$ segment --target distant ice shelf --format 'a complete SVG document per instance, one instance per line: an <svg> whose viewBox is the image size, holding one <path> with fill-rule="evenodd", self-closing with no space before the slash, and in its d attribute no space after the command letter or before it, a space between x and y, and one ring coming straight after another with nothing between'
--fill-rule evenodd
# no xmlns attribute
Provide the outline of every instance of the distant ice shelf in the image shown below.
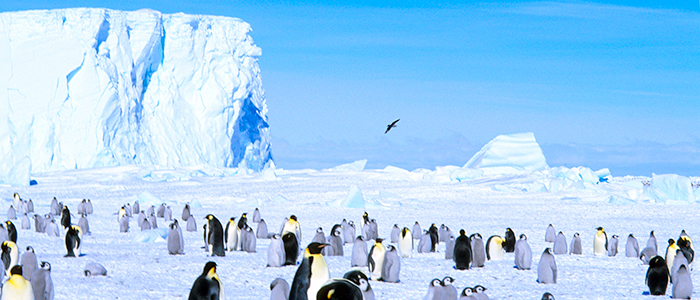
<svg viewBox="0 0 700 300"><path fill-rule="evenodd" d="M251 30L250 25L236 18L180 14L164 14L150 9L128 12L105 9L80 8L76 9L44 10L0 13L0 159L0 183L28 185L30 173L60 170L123 165L127 164L173 168L192 166L215 167L231 167L259 170L272 163L266 101L257 60L262 53L248 34Z"/></svg>

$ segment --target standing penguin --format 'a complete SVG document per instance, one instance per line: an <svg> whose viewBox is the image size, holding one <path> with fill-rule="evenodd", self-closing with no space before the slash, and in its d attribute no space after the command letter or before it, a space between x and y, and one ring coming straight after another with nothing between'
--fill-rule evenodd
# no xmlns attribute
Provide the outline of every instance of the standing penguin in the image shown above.
<svg viewBox="0 0 700 300"><path fill-rule="evenodd" d="M552 224L549 224L546 230L545 238L545 242L555 242L556 232Z"/></svg>
<svg viewBox="0 0 700 300"><path fill-rule="evenodd" d="M645 281L649 289L651 295L665 295L669 279L669 271L665 261L663 257L659 256L654 256L649 262L649 267L647 271Z"/></svg>
<svg viewBox="0 0 700 300"><path fill-rule="evenodd" d="M16 215L16 211L13 205L9 205L11 206L8 209L7 218L11 220L13 220L17 219Z"/></svg>
<svg viewBox="0 0 700 300"><path fill-rule="evenodd" d="M442 287L442 283L440 279L434 278L435 279L431 280L427 294L425 295L423 299L426 300L445 300L446 296L444 288Z"/></svg>
<svg viewBox="0 0 700 300"><path fill-rule="evenodd" d="M261 220L261 216L260 212L258 208L255 208L252 219L253 224L254 223L259 223Z"/></svg>
<svg viewBox="0 0 700 300"><path fill-rule="evenodd" d="M28 216L27 213L23 213L25 214L22 214L21 223L21 228L24 229L31 229L31 224Z"/></svg>
<svg viewBox="0 0 700 300"><path fill-rule="evenodd" d="M44 218L40 215L39 214L35 214L33 217L35 226L35 231L39 233L41 233L45 232L46 223Z"/></svg>
<svg viewBox="0 0 700 300"><path fill-rule="evenodd" d="M553 254L557 255L562 254L567 254L568 251L567 246L566 238L563 233L563 232L559 231L559 232L555 238L555 240L553 246L552 245L553 250Z"/></svg>
<svg viewBox="0 0 700 300"><path fill-rule="evenodd" d="M48 236L55 237L59 237L60 235L60 233L58 225L55 220L51 219L50 222L47 223L47 228L46 226L45 232Z"/></svg>
<svg viewBox="0 0 700 300"><path fill-rule="evenodd" d="M458 270L465 270L469 269L471 264L472 258L472 250L471 245L469 239L466 235L464 229L461 229L459 233L460 234L455 241L455 243L453 255L453 259L455 263L455 268Z"/></svg>
<svg viewBox="0 0 700 300"><path fill-rule="evenodd" d="M632 235L634 234L630 233L627 238L626 247L625 251L626 257L639 257L639 245L637 239Z"/></svg>
<svg viewBox="0 0 700 300"><path fill-rule="evenodd" d="M270 300L287 300L289 296L289 285L285 279L281 278L276 278L271 282L270 287L271 293Z"/></svg>
<svg viewBox="0 0 700 300"><path fill-rule="evenodd" d="M677 244L676 244L674 239L669 239L667 249L666 248L665 260L667 264L667 268L671 271L673 264L673 262L677 254L680 249Z"/></svg>
<svg viewBox="0 0 700 300"><path fill-rule="evenodd" d="M381 273L382 280L386 282L399 283L400 265L401 267L400 258L396 249L393 245L389 245L386 252Z"/></svg>
<svg viewBox="0 0 700 300"><path fill-rule="evenodd" d="M208 245L210 245L210 256L225 256L224 245L224 234L222 226L220 222L216 217L210 214L205 217L207 221L205 234Z"/></svg>
<svg viewBox="0 0 700 300"><path fill-rule="evenodd" d="M413 243L411 232L407 227L405 227L401 230L400 234L398 246L399 250L399 253L401 257L411 257L412 255Z"/></svg>
<svg viewBox="0 0 700 300"><path fill-rule="evenodd" d="M288 232L282 235L282 239L284 247L285 255L285 260L284 265L296 265L296 261L299 254L299 248L298 239L293 232Z"/></svg>
<svg viewBox="0 0 700 300"><path fill-rule="evenodd" d="M693 288L692 282L690 274L685 265L681 265L678 270L675 276L672 289L672 298L679 299L691 299L692 292Z"/></svg>
<svg viewBox="0 0 700 300"><path fill-rule="evenodd" d="M27 246L25 251L22 255L20 260L20 264L23 268L23 277L28 280L30 280L33 274L38 268L38 263L36 255L33 248L31 246Z"/></svg>
<svg viewBox="0 0 700 300"><path fill-rule="evenodd" d="M3 263L4 267L4 274L9 277L11 268L19 263L19 250L17 246L14 242L10 241L4 241L0 246L1 252L0 257Z"/></svg>
<svg viewBox="0 0 700 300"><path fill-rule="evenodd" d="M2 297L0 297L1 300L34 300L34 294L32 288L31 283L25 279L22 275L22 266L14 266L10 271L10 276L2 287Z"/></svg>
<svg viewBox="0 0 700 300"><path fill-rule="evenodd" d="M453 284L454 280L455 279L449 276L447 276L442 279L441 284L445 292L445 299L448 300L457 300L458 298L458 293L456 289Z"/></svg>
<svg viewBox="0 0 700 300"><path fill-rule="evenodd" d="M120 220L119 221L119 232L123 233L128 232L129 228L129 220L127 216L122 216Z"/></svg>
<svg viewBox="0 0 700 300"><path fill-rule="evenodd" d="M465 287L461 293L460 296L459 300L477 300L477 299L474 294L474 291L472 287Z"/></svg>
<svg viewBox="0 0 700 300"><path fill-rule="evenodd" d="M420 226L418 221L416 221L413 227L412 232L413 236L411 238L420 240L422 237L422 230Z"/></svg>
<svg viewBox="0 0 700 300"><path fill-rule="evenodd" d="M429 253L431 248L431 238L429 233L425 232L421 237L418 244L417 251L419 253Z"/></svg>
<svg viewBox="0 0 700 300"><path fill-rule="evenodd" d="M270 240L270 243L268 247L268 260L267 267L280 267L284 265L285 259L285 255L284 246L281 238L278 234L274 234Z"/></svg>
<svg viewBox="0 0 700 300"><path fill-rule="evenodd" d="M18 233L16 229L16 228L12 222L8 220L8 221L5 222L7 227L7 231L8 239L13 242L16 243L17 241L17 237Z"/></svg>
<svg viewBox="0 0 700 300"><path fill-rule="evenodd" d="M239 239L240 235L240 229L238 228L234 217L231 217L227 223L224 233L226 247L224 248L228 251L234 251L238 250L238 246L240 245Z"/></svg>
<svg viewBox="0 0 700 300"><path fill-rule="evenodd" d="M367 266L368 258L368 254L367 245L360 234L354 241L351 256L351 267L362 267Z"/></svg>
<svg viewBox="0 0 700 300"><path fill-rule="evenodd" d="M616 255L618 251L618 243L619 239L618 235L612 235L608 245L608 256L612 256L610 257L616 256Z"/></svg>
<svg viewBox="0 0 700 300"><path fill-rule="evenodd" d="M346 279L342 278L343 279L333 279L324 284L318 291L315 299L328 300L364 300L363 294L361 290L357 285Z"/></svg>
<svg viewBox="0 0 700 300"><path fill-rule="evenodd" d="M188 203L186 203L183 209L182 214L181 216L183 221L187 221L189 219L190 215L190 207ZM136 202L135 205L137 204Z"/></svg>
<svg viewBox="0 0 700 300"><path fill-rule="evenodd" d="M61 225L66 229L71 226L71 219L70 212L67 206L65 204L61 212Z"/></svg>
<svg viewBox="0 0 700 300"><path fill-rule="evenodd" d="M351 222L341 223L342 227L343 225L344 233L344 240L346 244L349 243L353 243L355 239L355 226L353 221L349 221ZM345 221L345 219L342 220Z"/></svg>
<svg viewBox="0 0 700 300"><path fill-rule="evenodd" d="M383 279L381 277L383 268L386 249L382 243L383 239L380 238L376 239L374 244L371 248L368 255L368 266L370 274L371 274L370 279L372 280L379 281Z"/></svg>
<svg viewBox="0 0 700 300"><path fill-rule="evenodd" d="M80 220L79 218L78 226L83 230L84 234L86 234L90 235L90 233L89 224L87 218L87 213L83 213L81 216Z"/></svg>
<svg viewBox="0 0 700 300"><path fill-rule="evenodd" d="M54 300L54 292L53 283L50 274L51 269L51 265L46 261L42 261L39 269L35 271L30 280L35 300Z"/></svg>
<svg viewBox="0 0 700 300"><path fill-rule="evenodd" d="M515 235L511 228L507 228L505 234L505 241L504 248L506 253L510 253L514 252L515 247L516 239Z"/></svg>
<svg viewBox="0 0 700 300"><path fill-rule="evenodd" d="M650 233L649 238L647 242L647 246L645 247L652 247L657 254L658 252L658 245L657 240L655 236L653 229Z"/></svg>
<svg viewBox="0 0 700 300"><path fill-rule="evenodd" d="M431 245L430 248L430 252L436 252L439 241L438 230L434 223L433 223L429 229L428 232L430 236Z"/></svg>
<svg viewBox="0 0 700 300"><path fill-rule="evenodd" d="M172 215L172 210L170 206L166 206L165 210L164 211L164 221L169 222L171 222L173 220Z"/></svg>
<svg viewBox="0 0 700 300"><path fill-rule="evenodd" d="M479 233L475 233L470 236L470 242L472 253L472 267L484 267L486 259L486 255L484 242L482 237Z"/></svg>
<svg viewBox="0 0 700 300"><path fill-rule="evenodd" d="M281 233L284 239L285 234L288 232L294 233L294 235L297 239L297 243L300 243L302 239L300 225L295 215L291 215L288 219L284 224Z"/></svg>
<svg viewBox="0 0 700 300"><path fill-rule="evenodd" d="M59 205L55 196L53 198L50 205L50 213L55 216L60 215L60 210L62 206Z"/></svg>
<svg viewBox="0 0 700 300"><path fill-rule="evenodd" d="M532 251L527 241L527 238L525 234L521 234L519 239L516 243L514 254L515 258L515 265L518 270L527 270L531 269L532 257Z"/></svg>
<svg viewBox="0 0 700 300"><path fill-rule="evenodd" d="M445 259L448 260L453 260L454 258L454 254L455 238L453 237L451 237L446 241L445 246Z"/></svg>
<svg viewBox="0 0 700 300"><path fill-rule="evenodd" d="M538 277L537 282L544 284L556 284L557 278L557 269L554 255L550 252L550 248L546 248L543 253L540 259L538 266Z"/></svg>
<svg viewBox="0 0 700 300"><path fill-rule="evenodd" d="M133 205L132 208L132 213L135 214L140 212L141 210L140 211L140 206L138 200L136 200Z"/></svg>
<svg viewBox="0 0 700 300"><path fill-rule="evenodd" d="M183 248L184 245L182 240L181 231L179 231L179 226L177 220L174 220L169 226L170 229L168 234L167 241L167 245L168 253L172 255L183 254L184 249Z"/></svg>
<svg viewBox="0 0 700 300"><path fill-rule="evenodd" d="M289 300L311 300L316 299L317 292L330 277L330 273L325 260L321 253L323 248L329 244L312 242L306 248L303 259L296 272L290 290Z"/></svg>
<svg viewBox="0 0 700 300"><path fill-rule="evenodd" d="M503 260L503 243L506 241L502 237L495 235L488 238L486 245L486 254L488 260Z"/></svg>
<svg viewBox="0 0 700 300"><path fill-rule="evenodd" d="M208 261L205 265L202 273L194 282L189 295L188 300L214 300L225 299L223 285L216 271L217 265L214 261Z"/></svg>
<svg viewBox="0 0 700 300"><path fill-rule="evenodd" d="M607 235L603 228L604 227L598 227L594 239L594 255L605 255L607 251L608 245L608 240Z"/></svg>
<svg viewBox="0 0 700 300"><path fill-rule="evenodd" d="M194 217L195 216L190 215L190 217L185 221L187 222L186 227L186 231L191 232L196 232L196 221Z"/></svg>
<svg viewBox="0 0 700 300"><path fill-rule="evenodd" d="M242 237L244 234L247 238L245 239L246 243L240 246L244 247L243 251L245 251L249 253L255 253L256 251L256 243L257 243L255 234L252 229L252 228L246 225L246 228L245 228L242 233Z"/></svg>
<svg viewBox="0 0 700 300"><path fill-rule="evenodd" d="M268 234L267 225L264 219L260 219L256 230L256 237L260 239L267 239L269 238Z"/></svg>
<svg viewBox="0 0 700 300"><path fill-rule="evenodd" d="M68 229L66 233L65 240L65 244L67 252L66 257L76 257L76 252L78 257L81 255L82 237L82 231L79 226L71 225Z"/></svg>
<svg viewBox="0 0 700 300"><path fill-rule="evenodd" d="M673 283L678 271L680 268L680 266L685 265L687 269L690 265L684 255L676 255L673 265L669 271L670 278L670 282Z"/></svg>
<svg viewBox="0 0 700 300"><path fill-rule="evenodd" d="M688 236L687 235L683 236L683 235L678 239L677 244L678 246L682 252L683 255L685 256L689 263L692 263L694 258L694 250L692 246L692 242ZM685 231L682 232L685 233Z"/></svg>
<svg viewBox="0 0 700 300"><path fill-rule="evenodd" d="M398 226L398 224L394 224L390 235L390 239L391 243L397 243L399 242L400 232L401 231ZM444 224L443 225L444 227Z"/></svg>
<svg viewBox="0 0 700 300"><path fill-rule="evenodd" d="M363 294L365 300L375 300L374 293L369 282L369 280L365 273L359 270L351 270L353 271L346 272L343 276L343 278L347 279L355 284L359 287Z"/></svg>
<svg viewBox="0 0 700 300"><path fill-rule="evenodd" d="M87 214L93 214L94 211L93 206L90 199L87 199L87 201L86 205L85 210Z"/></svg>
<svg viewBox="0 0 700 300"><path fill-rule="evenodd" d="M322 243L326 243L326 238L322 227L318 227L315 235L312 239L312 242Z"/></svg>
<svg viewBox="0 0 700 300"><path fill-rule="evenodd" d="M159 218L164 218L164 215L166 207L166 203L162 203L158 208L156 212L156 216Z"/></svg>
<svg viewBox="0 0 700 300"><path fill-rule="evenodd" d="M582 254L582 245L579 233L575 233L572 239L571 246L570 244L569 254L583 255Z"/></svg>
<svg viewBox="0 0 700 300"><path fill-rule="evenodd" d="M340 225L336 225L332 228L329 243L333 253L333 256L344 256L343 247L342 235L342 231L339 229Z"/></svg>

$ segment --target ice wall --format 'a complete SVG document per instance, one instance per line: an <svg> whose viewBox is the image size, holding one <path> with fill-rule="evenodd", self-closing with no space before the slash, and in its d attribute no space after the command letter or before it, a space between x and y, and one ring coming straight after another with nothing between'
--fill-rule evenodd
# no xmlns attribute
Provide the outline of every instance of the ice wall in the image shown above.
<svg viewBox="0 0 700 300"><path fill-rule="evenodd" d="M258 171L271 161L269 130L266 117L267 109L257 59L262 53L248 34L251 30L249 24L235 18L179 14L166 15L149 9L130 12L84 8L0 13L0 159L0 183L27 184L28 175L11 172L33 172L129 164L161 166L171 168L185 166L243 167Z"/></svg>
<svg viewBox="0 0 700 300"><path fill-rule="evenodd" d="M543 170L548 168L544 155L539 145L536 141L533 133L530 132L526 133L521 133L505 135L499 135L488 143L465 164L464 168L481 169L486 175L495 174L503 174L523 172L524 171L529 172Z"/></svg>

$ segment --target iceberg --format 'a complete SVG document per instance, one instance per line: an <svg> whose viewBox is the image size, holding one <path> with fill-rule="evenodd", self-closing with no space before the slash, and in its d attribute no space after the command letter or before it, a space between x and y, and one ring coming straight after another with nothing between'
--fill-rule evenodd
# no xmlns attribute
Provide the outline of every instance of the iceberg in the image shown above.
<svg viewBox="0 0 700 300"><path fill-rule="evenodd" d="M167 168L198 166L237 168L260 171L272 162L266 102L258 62L261 51L249 35L250 25L241 20L227 17L161 13L150 9L130 12L105 9L78 8L72 9L23 11L0 13L0 137L0 183L29 185L29 174L50 171L124 165L159 166Z"/></svg>
<svg viewBox="0 0 700 300"><path fill-rule="evenodd" d="M464 166L465 168L480 169L484 175L503 174L509 174L545 170L549 168L541 148L536 141L533 133L529 132L527 133L521 133L505 135L499 135L488 143L467 162Z"/></svg>
<svg viewBox="0 0 700 300"><path fill-rule="evenodd" d="M659 175L653 174L651 180L650 185L647 189L649 197L653 199L664 202L673 201L679 201L689 203L694 203L696 199L690 178L674 174L669 174Z"/></svg>

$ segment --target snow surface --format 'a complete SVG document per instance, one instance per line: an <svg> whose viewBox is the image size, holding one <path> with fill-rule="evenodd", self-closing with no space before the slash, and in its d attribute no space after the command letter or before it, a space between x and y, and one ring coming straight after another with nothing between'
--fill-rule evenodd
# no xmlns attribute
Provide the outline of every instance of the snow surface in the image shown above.
<svg viewBox="0 0 700 300"><path fill-rule="evenodd" d="M271 161L267 109L257 59L262 53L248 34L251 30L249 24L235 18L181 14L164 14L150 9L128 12L105 9L77 8L73 9L27 11L0 13L0 114L0 182L21 185L29 184L29 174L57 170L133 164L174 168L187 166L238 167L259 170Z"/></svg>
<svg viewBox="0 0 700 300"><path fill-rule="evenodd" d="M63 240L29 230L19 229L18 247L33 246L39 260L49 261L53 267L52 275L58 299L184 299L206 261L217 261L219 276L223 281L228 299L269 299L269 283L277 277L292 281L296 267L266 268L268 240L257 240L257 253L227 252L225 257L207 257L203 247L201 227L205 214L212 213L222 220L252 212L257 206L272 233L291 214L297 215L303 232L302 246L308 244L318 226L327 232L344 218L359 223L364 210L379 223L379 235L388 238L394 223L411 228L416 220L426 229L431 223L448 225L454 233L463 228L469 233L479 232L482 236L503 235L508 226L517 234L525 233L533 252L533 266L536 266L543 249L553 244L544 242L545 229L550 222L570 240L575 232L580 232L583 243L583 256L557 255L558 283L553 285L537 284L537 270L519 271L513 267L513 254L506 254L504 261L487 261L484 268L461 271L453 269L453 261L444 259L444 244L440 243L437 253L413 253L413 257L401 259L400 284L371 282L377 299L423 299L431 279L452 276L458 289L479 284L488 288L487 293L492 299L539 299L546 290L553 293L557 299L653 299L644 295L646 267L636 258L593 256L593 238L596 227L603 226L610 237L613 233L623 237L632 232L644 246L650 230L655 230L661 253L668 238L677 238L683 228L694 238L700 231L700 214L692 213L698 209L697 203L672 205L655 202L620 204L610 203L609 199L587 189L562 189L549 191L497 190L495 186L511 187L529 179L525 177L492 176L470 181L442 183L411 178L413 172L378 170L349 171L273 170L274 175L260 173L231 176L187 176L171 181L150 181L142 177L143 167L124 166L118 167L63 171L34 175L38 185L20 187L0 186L0 211L5 212L11 203L12 193L17 192L25 199L32 199L37 213L43 214L49 211L50 199L55 196L74 212L82 198L91 198L96 213L88 217L92 234L85 237L81 258L66 258ZM178 219L185 203L198 201L202 207L192 207L199 232L184 232L186 255L170 256L160 231L142 233L137 227L135 218L131 219L129 233L119 233L116 214L120 206L138 199L150 203L168 203ZM367 208L336 207L327 205L350 196L385 200L386 206ZM352 245L347 244L344 257L326 257L332 277L339 277L349 270ZM596 184L600 190L624 190L651 178L611 177L609 181ZM107 268L107 277L84 277L81 270L88 262L99 262ZM159 217L158 228L166 228L167 224ZM147 242L139 242L138 237L150 237ZM624 249L625 238L621 239L619 250ZM693 271L692 277L697 283L698 273Z"/></svg>

